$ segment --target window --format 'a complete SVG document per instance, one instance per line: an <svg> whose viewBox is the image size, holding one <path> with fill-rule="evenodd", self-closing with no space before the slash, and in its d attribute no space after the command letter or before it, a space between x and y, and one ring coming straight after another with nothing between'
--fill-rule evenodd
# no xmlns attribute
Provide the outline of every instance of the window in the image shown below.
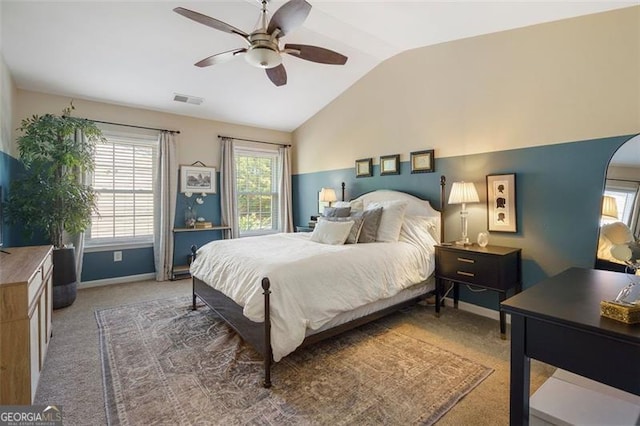
<svg viewBox="0 0 640 426"><path fill-rule="evenodd" d="M157 139L134 136L118 136L104 133L108 143L96 145L95 162L92 184L97 193L97 214L92 215L92 223L86 234L87 238L87 245L101 245L135 243L149 243L153 241L154 227L154 172L156 168L156 154L158 147Z"/></svg>
<svg viewBox="0 0 640 426"><path fill-rule="evenodd" d="M637 224L635 219L637 215L636 210L638 209L637 196L640 186L638 182L625 181L607 180L604 195L615 197L618 213L618 219L629 226L632 230L636 228Z"/></svg>
<svg viewBox="0 0 640 426"><path fill-rule="evenodd" d="M234 151L235 158L236 186L238 217L239 228L241 236L265 234L278 232L279 224L279 201L280 155L277 149L273 150L256 149L244 147L236 147Z"/></svg>

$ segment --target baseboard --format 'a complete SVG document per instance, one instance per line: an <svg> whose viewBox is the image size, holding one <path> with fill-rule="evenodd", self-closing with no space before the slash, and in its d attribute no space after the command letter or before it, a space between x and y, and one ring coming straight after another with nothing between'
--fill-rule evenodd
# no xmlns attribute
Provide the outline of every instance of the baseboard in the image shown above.
<svg viewBox="0 0 640 426"><path fill-rule="evenodd" d="M104 279L81 282L77 288L80 289L103 286L133 282L151 280L155 279L155 273L146 273L148 274L143 274L128 276L119 277Z"/></svg>
<svg viewBox="0 0 640 426"><path fill-rule="evenodd" d="M483 307L473 304L467 302L459 301L458 305L458 309L466 311L474 314L493 319L499 321L499 312L492 309L487 308ZM448 297L445 300L445 306L453 307L453 299ZM510 325L510 315L506 314L506 323Z"/></svg>

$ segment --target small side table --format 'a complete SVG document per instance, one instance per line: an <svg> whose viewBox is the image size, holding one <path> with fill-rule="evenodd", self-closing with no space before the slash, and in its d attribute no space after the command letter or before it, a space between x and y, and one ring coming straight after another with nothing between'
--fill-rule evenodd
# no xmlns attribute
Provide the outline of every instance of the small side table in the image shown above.
<svg viewBox="0 0 640 426"><path fill-rule="evenodd" d="M515 248L489 245L483 248L477 245L465 246L452 245L435 245L435 274L438 295L444 293L444 281L451 281L454 286L454 307L458 308L459 292L459 284L466 284L498 292L500 302L505 301L509 290L515 288L516 294L522 291L521 248ZM504 312L500 310L500 331L502 339L506 339L506 325Z"/></svg>

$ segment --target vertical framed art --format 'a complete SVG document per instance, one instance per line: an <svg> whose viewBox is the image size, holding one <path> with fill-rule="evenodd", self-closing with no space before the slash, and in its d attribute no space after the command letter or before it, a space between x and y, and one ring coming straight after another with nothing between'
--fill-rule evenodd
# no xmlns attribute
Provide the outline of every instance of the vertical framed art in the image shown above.
<svg viewBox="0 0 640 426"><path fill-rule="evenodd" d="M488 230L494 232L517 232L516 192L516 179L515 174L502 174L498 175L486 175L487 191Z"/></svg>

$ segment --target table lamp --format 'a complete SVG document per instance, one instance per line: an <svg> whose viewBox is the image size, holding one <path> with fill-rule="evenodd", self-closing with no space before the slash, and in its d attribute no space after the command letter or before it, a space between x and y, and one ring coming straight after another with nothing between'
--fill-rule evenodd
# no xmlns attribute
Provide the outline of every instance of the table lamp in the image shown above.
<svg viewBox="0 0 640 426"><path fill-rule="evenodd" d="M466 203L472 203L479 202L479 197L475 185L471 182L453 182L448 204L463 204L460 212L461 220L461 232L462 236L460 241L456 241L456 244L466 246L471 244L469 241L467 230L467 219L468 213L466 209Z"/></svg>
<svg viewBox="0 0 640 426"><path fill-rule="evenodd" d="M335 190L331 188L322 188L320 192L319 199L320 202L329 202L328 206L331 207L331 203L337 201L337 198Z"/></svg>

